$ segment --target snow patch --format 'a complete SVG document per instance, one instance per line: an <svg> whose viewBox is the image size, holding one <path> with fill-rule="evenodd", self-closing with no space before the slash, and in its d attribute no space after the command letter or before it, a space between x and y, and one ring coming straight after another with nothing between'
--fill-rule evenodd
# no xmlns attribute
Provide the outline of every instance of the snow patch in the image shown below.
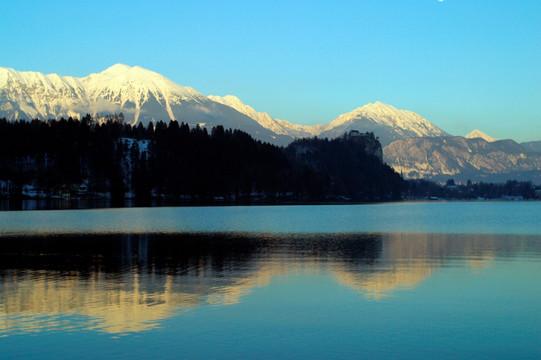
<svg viewBox="0 0 541 360"><path fill-rule="evenodd" d="M498 140L499 140L488 135L477 129L475 129L467 135L466 134L466 138L471 139L476 138L480 138L488 142L494 142Z"/></svg>

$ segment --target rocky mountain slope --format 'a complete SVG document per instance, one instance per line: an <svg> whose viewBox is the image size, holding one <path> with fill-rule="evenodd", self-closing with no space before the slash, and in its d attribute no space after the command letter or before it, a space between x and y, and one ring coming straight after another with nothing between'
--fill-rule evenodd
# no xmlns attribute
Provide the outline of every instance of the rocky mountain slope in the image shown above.
<svg viewBox="0 0 541 360"><path fill-rule="evenodd" d="M520 143L520 144L526 151L531 152L541 152L541 141L532 141L528 142Z"/></svg>
<svg viewBox="0 0 541 360"><path fill-rule="evenodd" d="M511 179L522 180L530 180L541 184L541 153L531 153L512 140L502 140L490 142L480 138L469 139L462 137L440 137L438 138L414 138L395 141L383 149L385 161L406 178L422 178L443 181L452 178L457 181L465 182L469 179L473 181L500 182Z"/></svg>

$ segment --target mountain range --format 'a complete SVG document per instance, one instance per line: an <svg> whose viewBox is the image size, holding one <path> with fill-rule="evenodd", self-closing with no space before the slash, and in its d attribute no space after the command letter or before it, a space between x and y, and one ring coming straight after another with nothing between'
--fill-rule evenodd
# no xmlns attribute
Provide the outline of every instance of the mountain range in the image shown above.
<svg viewBox="0 0 541 360"><path fill-rule="evenodd" d="M468 181L503 182L511 179L515 180L532 181L537 184L541 184L541 152L531 152L512 140L501 140L489 142L479 137L473 138L447 136L443 137L429 137L398 140L383 148L385 161L406 178L423 178L443 182L451 178L464 184Z"/></svg>
<svg viewBox="0 0 541 360"><path fill-rule="evenodd" d="M327 124L311 126L297 125L284 120L275 119L265 113L260 113L233 96L206 96L189 87L178 85L158 73L135 66L117 64L99 73L80 78L33 72L21 72L8 68L0 68L0 116L9 120L24 119L77 118L90 114L104 115L123 112L124 120L131 124L176 120L190 124L210 127L221 125L227 128L244 130L257 139L280 145L286 145L296 138L316 136L333 138L353 129L376 132L383 146L395 140L413 136L439 136L447 134L415 113L403 110L378 102L366 105L343 115Z"/></svg>
<svg viewBox="0 0 541 360"><path fill-rule="evenodd" d="M520 145L511 140L497 140L476 129L465 137L453 137L416 113L378 102L365 105L342 115L325 124L308 126L295 124L285 120L272 118L269 114L258 112L234 96L206 96L189 87L179 85L157 73L140 67L117 64L103 71L80 78L35 72L23 72L8 68L0 67L0 118L4 117L9 120L25 119L80 118L87 114L102 116L122 113L125 121L133 125L140 123L146 125L151 122L174 120L210 128L221 124L226 128L241 129L259 140L283 146L287 145L295 139L314 136L334 138L352 130L374 133L383 145L384 160L407 178L425 178L437 180L450 177L489 181L514 176L520 178L537 179L541 164L540 158L541 142L531 142Z"/></svg>
<svg viewBox="0 0 541 360"><path fill-rule="evenodd" d="M9 68L0 68L0 116L9 120L24 119L39 119L43 120L65 117L81 118L87 114L98 114L102 116L115 113L122 113L126 122L135 125L139 123L146 125L150 122L175 120L182 121L194 126L198 125L210 127L221 125L227 128L244 130L259 140L285 145L290 139L265 128L249 117L228 106L223 105L210 99L192 88L179 85L156 73L137 66L133 67L117 64L100 73L90 75L82 78L64 77L54 74L45 75L37 72L19 72Z"/></svg>

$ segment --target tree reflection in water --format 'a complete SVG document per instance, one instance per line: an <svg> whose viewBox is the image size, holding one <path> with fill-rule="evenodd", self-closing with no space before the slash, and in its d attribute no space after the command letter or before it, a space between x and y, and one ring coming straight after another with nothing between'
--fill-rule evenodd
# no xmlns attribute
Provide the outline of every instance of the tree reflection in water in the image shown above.
<svg viewBox="0 0 541 360"><path fill-rule="evenodd" d="M115 334L143 331L158 327L163 320L201 306L226 306L241 302L254 288L268 285L272 277L285 276L300 269L305 273L330 274L340 283L363 294L365 299L379 300L400 291L414 288L440 268L445 261L465 259L464 266L480 267L488 265L495 256L511 256L527 247L541 253L539 243L529 236L418 234L362 234L290 235L213 233L209 234L165 234L5 237L0 240L0 334L24 333L55 329L95 329Z"/></svg>

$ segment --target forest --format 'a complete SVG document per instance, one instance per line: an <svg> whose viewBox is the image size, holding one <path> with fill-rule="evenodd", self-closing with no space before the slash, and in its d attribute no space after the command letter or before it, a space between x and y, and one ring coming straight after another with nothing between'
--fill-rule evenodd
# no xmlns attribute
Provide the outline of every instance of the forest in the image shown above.
<svg viewBox="0 0 541 360"><path fill-rule="evenodd" d="M284 148L257 141L243 131L226 129L219 125L211 129L170 121L131 126L115 119L97 121L88 115L80 120L73 119L20 121L11 122L0 118L0 196L12 199L29 197L52 198L106 198L120 204L127 197L143 203L156 198L177 201L219 201L251 202L255 200L304 202L323 201L378 201L399 200L406 184L401 177L381 160L381 146L372 133L347 135L333 140L315 138L299 140Z"/></svg>
<svg viewBox="0 0 541 360"><path fill-rule="evenodd" d="M444 184L439 184L431 181L423 180L408 180L406 193L402 195L406 199L422 199L437 200L441 199L450 200L487 200L491 199L506 200L527 200L539 198L540 190L529 181L525 181L509 180L504 183L489 183L485 182L473 183L468 180L465 184L457 183L451 178Z"/></svg>
<svg viewBox="0 0 541 360"><path fill-rule="evenodd" d="M0 198L15 200L27 198L60 199L107 199L121 207L125 199L132 199L143 205L157 199L178 203L192 203L196 204L218 202L249 204L266 203L361 202L431 199L475 200L480 199L533 199L539 193L530 182L509 181L504 184L475 183L457 184L450 178L445 185L420 179L406 181L382 160L381 145L373 133L353 131L335 139L308 138L296 140L285 148L258 141L243 131L227 129L220 126L209 129L172 121L133 126L124 123L121 117L115 116L99 121L88 115L79 120L74 119L19 121L12 122L0 118Z"/></svg>

